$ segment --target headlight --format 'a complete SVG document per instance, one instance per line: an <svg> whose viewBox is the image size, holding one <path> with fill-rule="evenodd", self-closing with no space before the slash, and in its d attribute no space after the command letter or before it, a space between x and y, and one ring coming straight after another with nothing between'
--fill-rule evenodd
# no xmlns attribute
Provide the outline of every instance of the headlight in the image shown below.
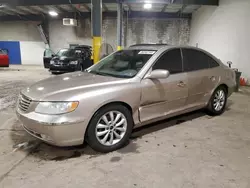
<svg viewBox="0 0 250 188"><path fill-rule="evenodd" d="M78 106L79 102L40 102L37 107L36 106L35 112L43 114L47 114L56 115L67 113L74 111Z"/></svg>
<svg viewBox="0 0 250 188"><path fill-rule="evenodd" d="M78 63L78 61L70 61L70 64L73 65L77 65Z"/></svg>
<svg viewBox="0 0 250 188"><path fill-rule="evenodd" d="M50 64L54 64L54 61L52 60L51 59Z"/></svg>

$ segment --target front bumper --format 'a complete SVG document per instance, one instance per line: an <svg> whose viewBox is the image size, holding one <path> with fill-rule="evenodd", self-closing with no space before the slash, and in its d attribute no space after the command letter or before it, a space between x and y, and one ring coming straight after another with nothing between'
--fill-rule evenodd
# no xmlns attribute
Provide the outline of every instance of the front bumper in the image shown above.
<svg viewBox="0 0 250 188"><path fill-rule="evenodd" d="M55 116L40 114L33 112L28 113L26 114L22 113L18 108L16 112L19 119L22 123L23 124L23 128L31 135L43 141L53 145L60 146L69 146L80 145L84 142L84 138L85 132L87 125L85 125L84 120L74 120L71 118L69 118L69 114L59 115L60 116Z"/></svg>
<svg viewBox="0 0 250 188"><path fill-rule="evenodd" d="M55 65L51 64L50 67L50 72L59 72L57 73L64 72L69 72L76 71L77 69L77 65L72 65L68 64L64 65Z"/></svg>

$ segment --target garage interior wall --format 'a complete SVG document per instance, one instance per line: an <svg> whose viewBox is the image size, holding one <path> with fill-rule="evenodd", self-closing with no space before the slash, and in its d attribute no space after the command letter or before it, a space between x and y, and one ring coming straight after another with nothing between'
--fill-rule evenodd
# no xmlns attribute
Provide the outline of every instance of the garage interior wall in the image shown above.
<svg viewBox="0 0 250 188"><path fill-rule="evenodd" d="M125 47L137 43L159 43L157 42L172 44L186 44L189 42L190 28L190 19L127 19L125 18L123 23L124 27L123 39ZM39 65L43 65L43 56L45 45L37 28L39 22L21 21L16 22L0 22L0 41L16 41L20 42L20 46L21 60L22 64ZM70 44L81 44L92 45L91 26L90 19L84 19L79 21L79 25L76 27L65 26L62 24L62 20L49 20L49 27L50 45L53 51L56 52L62 48L68 48ZM103 21L102 33L103 43L109 43L116 51L117 39L117 22L116 18L105 18Z"/></svg>
<svg viewBox="0 0 250 188"><path fill-rule="evenodd" d="M218 7L207 6L201 7L197 12L193 13L191 24L190 44L195 46L197 42L199 47L207 50L222 60L226 64L228 60L233 62L232 67L237 68L243 72L243 77L250 79L250 55L249 51L250 37L249 38L250 30L250 26L249 22L250 14L250 0L220 0L220 3Z"/></svg>
<svg viewBox="0 0 250 188"><path fill-rule="evenodd" d="M1 22L0 25L0 41L3 42L9 42L11 41L20 42L20 50L19 50L21 54L21 63L23 64L27 64L42 65L43 63L43 53L45 48L45 44L42 40L38 30L37 27L38 22L19 21L17 22ZM20 63L10 62L12 64L18 64ZM15 55L18 56L18 54Z"/></svg>
<svg viewBox="0 0 250 188"><path fill-rule="evenodd" d="M136 43L157 43L159 42L171 44L186 44L189 42L190 28L190 19L127 19L125 18L123 23L124 27L123 39L125 46L129 46ZM58 20L53 20L49 22L50 45L53 51L57 51L63 47L69 47L70 44L81 44L92 45L91 28L91 24L90 19L79 20L79 25L76 27L63 26L62 21ZM102 43L107 43L111 45L115 50L117 45L117 22L116 18L106 18L103 20L102 33Z"/></svg>

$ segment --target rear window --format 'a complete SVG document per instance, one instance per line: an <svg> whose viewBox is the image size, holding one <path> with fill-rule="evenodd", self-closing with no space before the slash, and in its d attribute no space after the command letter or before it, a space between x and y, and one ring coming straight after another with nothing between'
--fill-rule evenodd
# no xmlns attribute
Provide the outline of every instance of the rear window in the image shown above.
<svg viewBox="0 0 250 188"><path fill-rule="evenodd" d="M184 70L185 71L194 71L198 70L207 69L219 66L219 64L212 58L206 54L204 52L192 49L182 49L183 54Z"/></svg>

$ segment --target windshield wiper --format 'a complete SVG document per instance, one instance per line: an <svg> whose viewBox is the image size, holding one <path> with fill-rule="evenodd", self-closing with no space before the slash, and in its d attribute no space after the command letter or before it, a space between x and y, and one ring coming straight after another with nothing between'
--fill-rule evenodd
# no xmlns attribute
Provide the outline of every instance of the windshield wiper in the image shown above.
<svg viewBox="0 0 250 188"><path fill-rule="evenodd" d="M112 76L110 74L101 72L93 71L88 72L94 74L98 75L107 76Z"/></svg>
<svg viewBox="0 0 250 188"><path fill-rule="evenodd" d="M132 78L130 76L122 75L117 75L108 73L93 71L88 72L91 73L98 75L105 76L109 76L119 78Z"/></svg>

